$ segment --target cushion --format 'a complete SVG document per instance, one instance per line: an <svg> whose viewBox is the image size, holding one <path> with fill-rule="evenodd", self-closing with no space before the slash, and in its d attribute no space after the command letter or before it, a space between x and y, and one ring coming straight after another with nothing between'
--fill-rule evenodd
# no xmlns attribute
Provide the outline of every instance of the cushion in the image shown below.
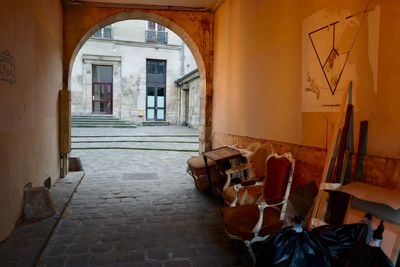
<svg viewBox="0 0 400 267"><path fill-rule="evenodd" d="M237 204L237 206L253 204L262 196L263 192L263 187L264 186L261 185L257 186L252 186L245 188L241 189L239 192L239 200ZM234 186L229 186L224 192L224 197L225 203L229 204L233 202L235 198L236 192L233 187Z"/></svg>
<svg viewBox="0 0 400 267"><path fill-rule="evenodd" d="M252 231L258 220L259 216L259 210L257 204L250 205L234 207L227 207L222 209L222 213L224 226L225 231L231 235L236 236L244 240L251 240L254 236ZM264 211L264 219L262 227L259 236L265 236L277 232L281 229L282 225L282 221L279 220L280 215L280 211L276 209L272 208L266 208Z"/></svg>
<svg viewBox="0 0 400 267"><path fill-rule="evenodd" d="M271 157L266 163L266 170L267 168L266 174L267 176L264 182L264 197L265 201L269 204L273 204L281 202L284 198L291 169L292 164L288 159L284 158L279 158Z"/></svg>
<svg viewBox="0 0 400 267"><path fill-rule="evenodd" d="M199 155L198 156L194 156L187 160L188 169L192 175L197 189L202 192L209 189L209 185L203 156ZM212 184L221 187L221 181L219 172L216 167L214 162L208 158L207 162L209 169Z"/></svg>
<svg viewBox="0 0 400 267"><path fill-rule="evenodd" d="M265 143L264 143L254 151L254 153L249 162L252 166L252 171L249 176L250 178L257 177L261 177L261 178L265 177L265 163L267 158L271 153L271 149L269 144Z"/></svg>
<svg viewBox="0 0 400 267"><path fill-rule="evenodd" d="M203 156L199 155L197 156L193 156L189 159L187 161L188 166L194 169L198 169L205 168L205 164ZM207 162L208 166L211 166L215 164L213 160L207 159Z"/></svg>

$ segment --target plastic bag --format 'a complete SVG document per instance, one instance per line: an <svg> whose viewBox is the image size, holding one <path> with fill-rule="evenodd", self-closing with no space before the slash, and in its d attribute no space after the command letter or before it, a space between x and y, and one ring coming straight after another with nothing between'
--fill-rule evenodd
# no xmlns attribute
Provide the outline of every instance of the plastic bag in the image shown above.
<svg viewBox="0 0 400 267"><path fill-rule="evenodd" d="M330 257L328 252L316 237L310 232L304 229L297 231L292 227L286 227L276 234L272 235L266 240L262 244L259 249L259 252L256 259L256 267L275 266L284 267L282 266L299 267L319 267L321 266L328 267L332 266Z"/></svg>
<svg viewBox="0 0 400 267"><path fill-rule="evenodd" d="M354 223L356 224L351 224L336 226L324 226L318 227L313 229L312 232L317 235L322 244L328 249L330 254L333 258L337 258L348 253L360 244L366 242L366 238L368 234L368 225L364 223Z"/></svg>
<svg viewBox="0 0 400 267"><path fill-rule="evenodd" d="M380 246L382 241L383 236L384 228L383 220L381 220L379 225L373 232L372 240L367 244L362 244L355 249L351 256L346 262L346 267L394 267L390 260L382 250Z"/></svg>
<svg viewBox="0 0 400 267"><path fill-rule="evenodd" d="M345 266L348 267L392 267L394 266L391 261L382 250L380 247L375 247L365 244L361 244L354 250L350 257L346 261Z"/></svg>

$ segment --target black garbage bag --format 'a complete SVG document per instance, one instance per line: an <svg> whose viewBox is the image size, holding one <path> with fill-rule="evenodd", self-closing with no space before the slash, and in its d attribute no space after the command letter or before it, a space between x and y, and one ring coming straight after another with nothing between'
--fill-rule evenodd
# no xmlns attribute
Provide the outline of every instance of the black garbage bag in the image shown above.
<svg viewBox="0 0 400 267"><path fill-rule="evenodd" d="M350 258L346 262L346 267L393 267L394 265L382 250L380 246L382 241L384 229L383 221L381 221L378 227L373 231L373 235L372 240L369 244L362 244L357 248L353 252Z"/></svg>
<svg viewBox="0 0 400 267"><path fill-rule="evenodd" d="M310 232L304 229L297 231L292 227L282 228L282 230L276 234L272 235L266 240L263 242L259 248L256 260L256 267L267 267L265 266L284 267L328 267L332 266L330 257L328 252L316 237Z"/></svg>
<svg viewBox="0 0 400 267"><path fill-rule="evenodd" d="M313 229L312 232L317 236L320 241L327 249L334 262L334 266L342 266L348 258L352 253L355 248L362 244L365 244L370 228L367 223L354 223L356 224L351 224L336 226L321 226Z"/></svg>
<svg viewBox="0 0 400 267"><path fill-rule="evenodd" d="M395 267L391 261L382 250L380 247L375 247L365 244L361 244L355 249L351 255L345 262L344 266L349 267Z"/></svg>

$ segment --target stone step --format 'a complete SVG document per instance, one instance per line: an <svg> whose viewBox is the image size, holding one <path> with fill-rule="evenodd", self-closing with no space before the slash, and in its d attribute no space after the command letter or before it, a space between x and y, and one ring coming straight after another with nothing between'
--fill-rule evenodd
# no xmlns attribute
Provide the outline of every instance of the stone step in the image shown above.
<svg viewBox="0 0 400 267"><path fill-rule="evenodd" d="M71 118L71 127L78 128L136 128L136 125L132 124L132 123L127 121L121 120L112 116L113 115L72 115Z"/></svg>
<svg viewBox="0 0 400 267"><path fill-rule="evenodd" d="M118 119L112 116L114 115L71 115L72 118L83 119L95 119L93 118L102 119Z"/></svg>
<svg viewBox="0 0 400 267"><path fill-rule="evenodd" d="M143 124L143 126L168 126L171 124L167 121L144 121Z"/></svg>
<svg viewBox="0 0 400 267"><path fill-rule="evenodd" d="M78 128L135 128L138 126L131 124L132 125L117 124L113 125L105 124L71 124L71 127Z"/></svg>
<svg viewBox="0 0 400 267"><path fill-rule="evenodd" d="M95 118L91 119L85 118L72 118L71 121L74 122L113 122L122 121L118 119L113 118L115 119L101 119Z"/></svg>
<svg viewBox="0 0 400 267"><path fill-rule="evenodd" d="M125 142L144 143L148 142L149 143L172 143L170 142L179 143L186 143L197 144L199 143L199 139L198 137L190 138L183 137L167 138L158 137L142 138L130 138L126 137L114 138L78 138L74 136L72 136L71 141L73 143L100 143L115 142L119 142L123 143Z"/></svg>
<svg viewBox="0 0 400 267"><path fill-rule="evenodd" d="M109 124L123 124L125 125L132 124L132 123L125 121L118 120L114 121L71 121L71 123L82 124L102 124L100 123Z"/></svg>
<svg viewBox="0 0 400 267"><path fill-rule="evenodd" d="M99 143L95 142L93 143L72 143L72 149L127 149L160 150L183 151L191 152L195 152L199 150L199 143L188 143L170 142L166 143L146 142L141 143L133 142L103 142Z"/></svg>

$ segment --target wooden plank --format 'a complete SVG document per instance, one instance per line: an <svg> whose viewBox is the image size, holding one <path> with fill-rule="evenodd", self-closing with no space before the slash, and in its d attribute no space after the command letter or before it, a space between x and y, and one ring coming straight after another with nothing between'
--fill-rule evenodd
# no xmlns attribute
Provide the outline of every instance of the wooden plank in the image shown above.
<svg viewBox="0 0 400 267"><path fill-rule="evenodd" d="M341 141L340 139L338 158L337 168L334 179L332 182L338 182L341 180L341 176L344 163L344 157L348 140L348 136L350 127L350 121L352 114L353 109L353 105L349 104L350 105L347 105L346 113L344 126L343 126L342 130Z"/></svg>
<svg viewBox="0 0 400 267"><path fill-rule="evenodd" d="M329 164L328 169L325 180L326 182L332 180L333 173L335 172L335 167L336 159L338 154L339 148L339 142L341 137L342 131L342 129L339 129L339 131L337 135L335 145L330 163Z"/></svg>
<svg viewBox="0 0 400 267"><path fill-rule="evenodd" d="M60 178L65 177L68 171L68 155L71 150L71 142L70 111L70 101L71 95L69 90L60 90L59 93L59 131L60 165Z"/></svg>
<svg viewBox="0 0 400 267"><path fill-rule="evenodd" d="M71 135L70 118L70 101L71 95L69 90L60 90L59 93L59 123L60 153L62 154L66 154L70 153L71 149L70 140Z"/></svg>
<svg viewBox="0 0 400 267"><path fill-rule="evenodd" d="M355 181L359 181L363 180L363 172L364 162L367 151L367 137L368 125L368 121L365 120L360 122L360 127L359 140L357 152L356 166L355 177Z"/></svg>
<svg viewBox="0 0 400 267"><path fill-rule="evenodd" d="M351 114L349 128L347 139L346 147L346 151L348 152L347 164L344 165L344 174L343 178L342 183L346 184L352 181L352 165L354 150L354 109L353 107L353 111Z"/></svg>
<svg viewBox="0 0 400 267"><path fill-rule="evenodd" d="M344 123L345 115L344 117L346 103L348 100L348 96L350 88L352 88L352 83L350 80L349 86L344 88L341 104L341 109L338 115L337 120L335 124L334 135L328 148L327 154L324 167L323 175L320 183L325 183L333 168L336 157L333 155L337 152L337 148L338 140L340 140L341 130ZM323 223L322 218L323 212L318 212L321 208L323 211L326 207L326 192L320 189L315 200L313 207L311 218L309 225L310 228L317 226L321 223Z"/></svg>

